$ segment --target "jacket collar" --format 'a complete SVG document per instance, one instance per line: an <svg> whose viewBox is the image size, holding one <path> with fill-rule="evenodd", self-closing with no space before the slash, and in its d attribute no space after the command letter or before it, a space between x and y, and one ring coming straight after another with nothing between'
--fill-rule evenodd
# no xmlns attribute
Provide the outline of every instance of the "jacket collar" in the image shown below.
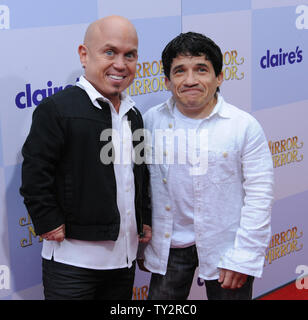
<svg viewBox="0 0 308 320"><path fill-rule="evenodd" d="M99 93L87 79L83 76L81 76L79 80L76 84L76 86L78 86L84 90L85 90L94 106L100 109L102 109L102 104L98 103L98 101L101 101L108 104L113 111L114 107L111 101ZM124 114L126 114L129 110L135 106L135 102L124 92L122 92L121 95L121 105L120 112Z"/></svg>

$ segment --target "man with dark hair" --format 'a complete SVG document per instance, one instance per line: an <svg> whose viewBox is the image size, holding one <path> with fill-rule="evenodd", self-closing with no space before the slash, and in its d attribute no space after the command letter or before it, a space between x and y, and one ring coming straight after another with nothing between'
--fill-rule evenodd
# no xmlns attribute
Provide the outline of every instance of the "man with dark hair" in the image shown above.
<svg viewBox="0 0 308 320"><path fill-rule="evenodd" d="M146 167L144 163L132 163L133 149L136 145L133 136L134 132L143 129L142 117L131 98L123 92L134 80L138 55L138 37L134 26L128 19L118 16L110 16L98 20L90 24L86 32L83 43L78 48L81 63L85 72L76 85L43 100L34 112L31 129L22 150L23 157L21 193L34 225L36 233L44 239L42 251L43 282L45 298L54 300L63 299L108 299L131 300L135 273L135 262L138 243L148 241L151 236L151 219L143 189L147 189L146 182ZM106 147L112 143L113 149Z"/></svg>
<svg viewBox="0 0 308 320"><path fill-rule="evenodd" d="M273 195L273 169L271 156L263 130L257 121L249 114L226 102L218 92L223 81L221 49L210 39L200 33L188 32L179 35L165 47L162 56L166 85L173 96L165 102L148 110L144 117L145 128L151 132L146 144L150 174L152 206L152 217L153 237L144 250L144 264L140 259L140 267L152 272L148 299L187 299L196 268L199 267L199 277L205 280L208 299L251 299L253 279L261 276L264 262L264 255L270 236L270 212ZM167 139L158 139L163 136Z"/></svg>
<svg viewBox="0 0 308 320"><path fill-rule="evenodd" d="M216 77L218 77L222 70L223 62L223 58L222 53L219 47L209 38L199 33L191 32L187 32L176 38L167 45L163 51L162 55L162 59L165 76L170 80L170 70L173 59L177 57L180 53L181 55L194 56L200 56L204 55L212 64ZM217 91L219 91L219 87L217 87Z"/></svg>

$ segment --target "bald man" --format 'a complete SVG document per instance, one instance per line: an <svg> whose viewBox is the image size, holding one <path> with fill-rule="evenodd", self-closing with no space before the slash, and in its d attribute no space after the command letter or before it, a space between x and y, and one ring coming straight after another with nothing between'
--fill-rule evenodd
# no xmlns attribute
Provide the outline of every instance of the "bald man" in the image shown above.
<svg viewBox="0 0 308 320"><path fill-rule="evenodd" d="M134 80L138 55L138 38L135 28L127 19L117 16L110 16L93 22L87 29L83 44L79 46L78 51L84 74L75 85L45 99L34 111L31 128L22 150L24 159L22 167L22 185L20 189L37 234L43 238L42 258L43 280L45 299L111 299L124 300L131 299L134 280L136 255L139 242L147 243L151 237L151 216L146 193L142 190L147 190L148 172L143 162L132 162L135 147L142 142L133 140L134 131L144 128L142 118L131 98L123 92Z"/></svg>

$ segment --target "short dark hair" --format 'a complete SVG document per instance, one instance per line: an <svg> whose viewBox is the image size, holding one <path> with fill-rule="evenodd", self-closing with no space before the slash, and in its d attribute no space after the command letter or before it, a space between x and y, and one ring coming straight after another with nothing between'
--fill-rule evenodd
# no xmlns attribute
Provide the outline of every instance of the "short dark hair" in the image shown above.
<svg viewBox="0 0 308 320"><path fill-rule="evenodd" d="M162 61L165 75L170 81L170 72L171 66L173 59L180 55L203 56L212 63L216 77L221 73L223 64L223 58L222 53L218 45L212 40L201 33L191 32L186 33L182 33L169 42L164 49L162 53Z"/></svg>

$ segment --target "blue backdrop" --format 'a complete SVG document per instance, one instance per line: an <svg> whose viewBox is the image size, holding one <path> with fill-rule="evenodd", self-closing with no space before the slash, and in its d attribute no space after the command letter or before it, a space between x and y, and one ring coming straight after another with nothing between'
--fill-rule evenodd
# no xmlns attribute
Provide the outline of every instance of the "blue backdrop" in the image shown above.
<svg viewBox="0 0 308 320"><path fill-rule="evenodd" d="M0 299L42 299L41 268L41 240L35 233L30 219L19 194L22 157L20 151L30 127L32 113L36 106L43 98L68 85L72 85L82 73L77 50L88 24L98 18L112 14L123 15L130 19L137 28L140 42L138 66L135 81L128 90L142 112L166 99L171 94L166 90L161 65L161 51L172 38L181 32L194 31L201 32L213 38L221 46L224 56L224 82L220 90L227 101L249 112L259 120L265 131L272 152L275 169L275 200L272 213L272 238L265 255L265 265L263 277L255 281L254 298L297 278L296 266L308 264L307 241L308 220L305 215L308 204L308 165L306 160L308 88L308 0L182 0L130 1L86 0L47 1L35 0L22 1L16 0L0 0L0 158ZM137 270L133 299L146 299L148 290L149 274ZM206 299L204 283L196 274L189 299Z"/></svg>

